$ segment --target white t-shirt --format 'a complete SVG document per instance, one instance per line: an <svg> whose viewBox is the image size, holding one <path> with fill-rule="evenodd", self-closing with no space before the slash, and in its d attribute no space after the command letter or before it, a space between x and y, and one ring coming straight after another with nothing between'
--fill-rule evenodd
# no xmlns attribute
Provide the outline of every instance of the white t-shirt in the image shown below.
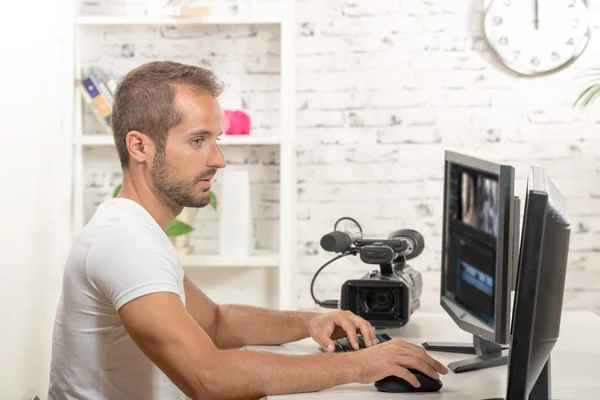
<svg viewBox="0 0 600 400"><path fill-rule="evenodd" d="M173 292L179 295L185 306L184 275L175 248L159 225L141 205L128 199L115 198L102 203L75 242L65 266L62 291L54 325L49 394L49 400L75 399L130 400L136 399L153 400L181 400L187 398L159 368L154 365L136 345L126 331L117 312L121 306L138 297L153 292Z"/></svg>

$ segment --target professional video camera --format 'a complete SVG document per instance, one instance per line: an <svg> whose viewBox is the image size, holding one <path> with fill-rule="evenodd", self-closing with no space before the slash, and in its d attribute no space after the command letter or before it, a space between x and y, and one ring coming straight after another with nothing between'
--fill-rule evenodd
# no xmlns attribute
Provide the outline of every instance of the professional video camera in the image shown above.
<svg viewBox="0 0 600 400"><path fill-rule="evenodd" d="M422 289L422 275L407 264L406 261L417 257L424 250L424 240L421 234L415 230L405 229L392 232L387 239L363 239L361 224L349 217L342 217L335 223L334 231L321 237L320 245L324 250L340 254L322 266L315 274L311 283L311 294L316 304L328 308L338 308L338 301L334 300L318 301L314 295L313 287L317 275L330 263L345 256L359 254L362 261L367 264L379 264L380 268L365 275L361 278L346 281L341 287L341 302L339 309L349 310L367 320L376 328L384 328L401 327L405 325L414 311L419 308ZM360 233L351 233L336 230L338 223L346 218L357 225Z"/></svg>

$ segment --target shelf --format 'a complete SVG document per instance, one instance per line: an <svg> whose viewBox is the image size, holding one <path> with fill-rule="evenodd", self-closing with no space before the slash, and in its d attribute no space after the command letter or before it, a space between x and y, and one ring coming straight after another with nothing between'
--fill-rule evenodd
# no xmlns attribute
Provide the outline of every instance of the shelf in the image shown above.
<svg viewBox="0 0 600 400"><path fill-rule="evenodd" d="M281 14L272 12L267 14L256 16L221 16L189 17L151 16L128 17L124 16L79 16L75 18L76 25L84 26L101 25L107 26L114 25L194 25L227 24L278 24L282 22Z"/></svg>
<svg viewBox="0 0 600 400"><path fill-rule="evenodd" d="M217 268L230 267L248 267L271 268L279 268L279 255L275 253L257 253L257 254L239 258L235 257L227 257L216 254L202 255L181 255L180 260L184 268L219 267Z"/></svg>
<svg viewBox="0 0 600 400"><path fill-rule="evenodd" d="M229 146L234 145L277 145L281 142L278 136L255 136L249 135L229 136L223 135L221 140L219 141L219 145L225 145ZM107 135L96 134L94 135L84 135L79 139L75 140L75 143L90 147L97 146L114 146L114 141L112 136L107 134Z"/></svg>

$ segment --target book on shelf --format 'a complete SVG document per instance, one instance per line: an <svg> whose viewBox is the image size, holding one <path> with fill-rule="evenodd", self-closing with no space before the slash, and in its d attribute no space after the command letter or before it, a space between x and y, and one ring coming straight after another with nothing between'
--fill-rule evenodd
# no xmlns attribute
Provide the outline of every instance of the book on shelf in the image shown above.
<svg viewBox="0 0 600 400"><path fill-rule="evenodd" d="M85 101L91 108L93 112L107 132L107 133L112 134L110 122L114 95L117 85L117 79L111 71L106 71L96 66L92 66L79 82L81 89L82 96Z"/></svg>

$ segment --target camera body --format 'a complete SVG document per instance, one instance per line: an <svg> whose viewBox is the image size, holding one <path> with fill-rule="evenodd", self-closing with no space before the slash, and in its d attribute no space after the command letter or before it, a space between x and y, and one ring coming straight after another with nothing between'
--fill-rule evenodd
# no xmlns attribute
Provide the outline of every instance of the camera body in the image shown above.
<svg viewBox="0 0 600 400"><path fill-rule="evenodd" d="M423 283L421 274L407 264L392 266L392 273L383 273L379 270L374 270L361 278L347 281L342 285L340 309L349 310L368 321L376 328L402 327L408 322L413 312L419 308Z"/></svg>
<svg viewBox="0 0 600 400"><path fill-rule="evenodd" d="M413 312L419 308L423 285L422 274L407 264L407 260L413 259L420 255L424 248L424 239L417 231L405 229L392 232L386 240L362 239L362 235L351 234L343 232L335 231L323 236L320 243L324 250L354 255L360 254L361 261L367 264L379 264L379 270L374 270L359 279L348 280L342 285L340 306L341 310L349 310L368 321L376 328L394 328L401 327L407 324Z"/></svg>

